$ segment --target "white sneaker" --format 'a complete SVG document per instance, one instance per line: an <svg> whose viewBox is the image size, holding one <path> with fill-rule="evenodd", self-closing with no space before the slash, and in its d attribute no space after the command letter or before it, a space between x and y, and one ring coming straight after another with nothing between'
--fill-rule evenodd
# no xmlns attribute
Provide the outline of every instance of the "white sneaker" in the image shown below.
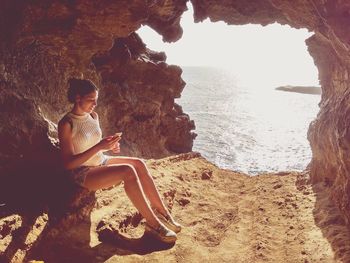
<svg viewBox="0 0 350 263"><path fill-rule="evenodd" d="M145 230L146 232L151 234L156 238L161 241L165 243L173 243L177 240L177 236L176 233L161 224L160 225L158 228L155 228L146 223Z"/></svg>
<svg viewBox="0 0 350 263"><path fill-rule="evenodd" d="M178 233L180 232L182 228L181 224L180 224L173 219L171 215L165 216L158 211L157 209L153 209L153 210L155 214L162 223L167 227L176 233Z"/></svg>

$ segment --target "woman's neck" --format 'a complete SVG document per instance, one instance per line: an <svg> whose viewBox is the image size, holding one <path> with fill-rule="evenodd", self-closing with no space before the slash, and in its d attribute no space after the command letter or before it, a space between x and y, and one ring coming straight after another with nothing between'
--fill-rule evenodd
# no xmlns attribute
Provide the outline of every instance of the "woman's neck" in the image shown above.
<svg viewBox="0 0 350 263"><path fill-rule="evenodd" d="M71 113L72 113L76 115L83 116L89 114L83 111L78 107L75 105L74 106L71 111Z"/></svg>

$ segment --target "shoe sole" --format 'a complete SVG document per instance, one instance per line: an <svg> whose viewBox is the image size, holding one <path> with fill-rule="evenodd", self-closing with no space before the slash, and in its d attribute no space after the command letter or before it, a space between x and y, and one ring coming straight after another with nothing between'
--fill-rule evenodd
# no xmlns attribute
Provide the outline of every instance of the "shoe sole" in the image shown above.
<svg viewBox="0 0 350 263"><path fill-rule="evenodd" d="M158 240L165 243L175 243L177 239L177 237L176 236L164 237L161 236L156 232L154 230L147 227L146 226L145 232L150 235L157 239Z"/></svg>
<svg viewBox="0 0 350 263"><path fill-rule="evenodd" d="M175 243L177 239L177 237L160 237L159 235L149 232L148 233L150 234L155 238L160 241L164 243Z"/></svg>
<svg viewBox="0 0 350 263"><path fill-rule="evenodd" d="M166 220L166 219L163 215L158 212L156 212L156 215L161 222L168 228L176 233L182 232L181 231L181 227L179 227L179 228L175 226Z"/></svg>
<svg viewBox="0 0 350 263"><path fill-rule="evenodd" d="M162 223L168 228L176 233L177 233L181 232L181 228L182 227L178 228L172 224L170 223L166 220L159 218Z"/></svg>

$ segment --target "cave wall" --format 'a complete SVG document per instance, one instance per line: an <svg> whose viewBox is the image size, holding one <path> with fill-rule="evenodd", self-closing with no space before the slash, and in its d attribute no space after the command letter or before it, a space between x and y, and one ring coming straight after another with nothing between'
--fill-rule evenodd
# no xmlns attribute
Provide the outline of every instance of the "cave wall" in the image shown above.
<svg viewBox="0 0 350 263"><path fill-rule="evenodd" d="M180 95L184 85L179 67L166 65L166 55L147 49L135 32L142 25L148 25L162 35L164 41L177 41L183 33L179 23L182 14L186 9L186 0L104 1L43 1L2 0L0 4L0 116L1 120L0 141L3 147L0 152L1 176L9 165L18 159L45 158L52 160L57 152L56 130L55 123L69 107L65 97L67 80L71 77L89 78L96 82L102 91L98 110L101 115L103 130L106 134L121 129L125 135L122 146L126 154L148 157L158 157L191 150L194 137L194 124L174 101ZM276 22L290 25L296 28L306 28L315 34L307 40L308 49L318 67L322 93L319 115L310 126L308 136L313 154L310 170L312 182L325 182L332 190L334 199L343 212L346 219L350 220L349 197L350 193L349 166L349 118L350 20L350 2L346 0L263 0L255 1L233 0L190 0L194 8L194 20L198 22L208 18L214 21L224 21L229 24L242 24L253 23L265 25Z"/></svg>
<svg viewBox="0 0 350 263"><path fill-rule="evenodd" d="M180 97L185 84L181 77L182 70L177 66L170 66L165 63L166 54L154 52L146 48L142 41L136 33L132 33L129 37L115 39L114 45L109 51L96 54L92 60L98 73L101 77L103 89L100 95L101 106L98 110L101 116L103 130L108 134L112 134L116 131L123 131L122 149L124 154L156 158L163 157L170 154L191 151L195 134L189 131L195 128L194 122L189 119L188 115L184 114L180 106L175 104L174 99Z"/></svg>
<svg viewBox="0 0 350 263"><path fill-rule="evenodd" d="M161 23L164 38L170 41L177 40L183 32L179 24L180 15L186 8L185 1L105 1L101 2L89 1L1 1L0 6L0 60L1 110L2 128L0 132L0 140L6 144L1 151L1 164L20 158L29 158L28 153L37 152L37 146L52 142L52 146L48 151L53 152L57 151L57 137L55 125L62 116L71 107L66 100L67 80L71 77L88 78L97 83L101 92L100 107L103 131L106 135L120 130L124 132L122 144L122 154L151 158L163 157L175 153L186 152L191 150L195 135L192 131L195 125L173 100L179 96L185 84L181 78L181 69L175 66L169 66L165 63L166 55L146 49L140 38L134 33L144 22L158 28ZM32 113L21 107L16 108L16 118L12 118L14 114L8 114L12 109L6 102L9 96L20 97L18 104L29 104L39 112L31 124ZM40 134L35 142L31 142L32 133L39 133L36 125L40 126Z"/></svg>
<svg viewBox="0 0 350 263"><path fill-rule="evenodd" d="M180 67L167 65L165 54L148 50L135 32L144 23L160 29L166 41L174 41L181 37L182 30L179 25L180 15L186 8L185 1L37 1L5 0L0 3L0 142L0 204L26 210L39 210L49 206L55 213L65 205L65 210L73 210L82 216L87 215L83 208L78 211L77 207L91 207L94 199L92 195L73 188L64 176L59 160L59 147L57 137L57 122L71 107L66 98L67 88L67 80L72 77L92 79L100 88L100 97L97 110L100 115L104 135L123 130L122 154L150 158L157 158L192 150L194 124L174 101L180 94L185 85L181 77ZM75 199L91 201L80 201L76 204ZM74 193L79 193L77 199Z"/></svg>

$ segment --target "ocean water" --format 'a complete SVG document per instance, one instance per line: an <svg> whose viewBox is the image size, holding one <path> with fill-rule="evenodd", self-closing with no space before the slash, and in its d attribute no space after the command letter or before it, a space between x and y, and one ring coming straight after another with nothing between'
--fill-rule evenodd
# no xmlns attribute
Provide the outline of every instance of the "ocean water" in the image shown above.
<svg viewBox="0 0 350 263"><path fill-rule="evenodd" d="M312 95L274 90L276 87L239 86L233 74L220 69L199 67L183 67L182 79L187 83L181 98L176 101L197 125L195 131L198 135L194 142L193 150L199 152L206 158L222 168L239 171L253 175L265 172L290 171L303 171L310 161L312 153L307 138L307 132L310 122L315 119L319 109L318 104L320 100L320 95Z"/></svg>

